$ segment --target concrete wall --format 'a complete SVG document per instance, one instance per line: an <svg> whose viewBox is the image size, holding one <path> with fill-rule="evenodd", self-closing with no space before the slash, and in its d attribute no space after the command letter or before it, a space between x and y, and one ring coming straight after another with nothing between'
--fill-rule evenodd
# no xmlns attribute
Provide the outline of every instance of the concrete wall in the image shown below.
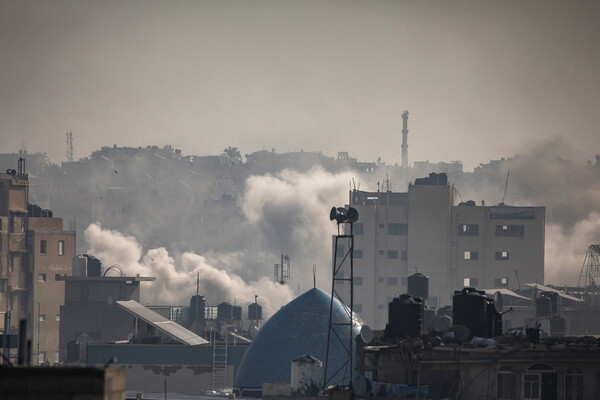
<svg viewBox="0 0 600 400"><path fill-rule="evenodd" d="M80 399L93 400L123 400L125 393L125 372L123 368L112 368L102 369L90 368L6 367L0 366L0 400L15 399L72 400Z"/></svg>
<svg viewBox="0 0 600 400"><path fill-rule="evenodd" d="M194 394L198 394L204 391L213 389L212 384L212 366L192 365L149 365L127 364L118 364L125 369L126 377L126 390L131 391L145 393L164 393L166 382L166 387L167 393ZM227 387L233 387L234 368L231 364L227 368Z"/></svg>

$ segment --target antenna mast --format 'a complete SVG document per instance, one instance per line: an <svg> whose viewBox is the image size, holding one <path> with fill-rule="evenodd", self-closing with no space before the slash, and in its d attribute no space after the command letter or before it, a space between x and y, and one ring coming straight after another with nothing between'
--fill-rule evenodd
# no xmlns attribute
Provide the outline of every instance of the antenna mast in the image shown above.
<svg viewBox="0 0 600 400"><path fill-rule="evenodd" d="M502 200L502 204L504 204L506 194L507 190L507 187L509 179L510 173L510 169L507 174L504 190Z"/></svg>

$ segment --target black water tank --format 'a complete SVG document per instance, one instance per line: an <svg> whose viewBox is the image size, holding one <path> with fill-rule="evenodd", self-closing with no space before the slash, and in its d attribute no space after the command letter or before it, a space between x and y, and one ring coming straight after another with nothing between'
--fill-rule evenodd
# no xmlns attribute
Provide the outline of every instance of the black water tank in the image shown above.
<svg viewBox="0 0 600 400"><path fill-rule="evenodd" d="M539 344L540 342L540 329L538 328L527 328L525 329L526 333L526 336L530 342L530 343L535 344Z"/></svg>
<svg viewBox="0 0 600 400"><path fill-rule="evenodd" d="M251 303L248 307L248 319L252 321L255 321L262 320L262 306L261 306L257 303Z"/></svg>
<svg viewBox="0 0 600 400"><path fill-rule="evenodd" d="M232 317L232 306L231 304L227 302L223 302L217 306L217 319L223 321L231 321Z"/></svg>
<svg viewBox="0 0 600 400"><path fill-rule="evenodd" d="M552 308L551 299L548 297L542 295L542 296L536 298L536 315L540 317L553 315L552 314Z"/></svg>
<svg viewBox="0 0 600 400"><path fill-rule="evenodd" d="M487 337L487 299L484 291L479 291L474 288L465 288L460 291L455 291L453 298L453 326L460 325L467 327L470 332L470 337L476 336L481 337Z"/></svg>
<svg viewBox="0 0 600 400"><path fill-rule="evenodd" d="M564 336L566 332L566 319L558 315L553 315L550 319L549 321L550 325L550 334L553 336Z"/></svg>
<svg viewBox="0 0 600 400"><path fill-rule="evenodd" d="M441 185L446 186L448 183L448 175L445 173L440 173L439 176L439 185Z"/></svg>
<svg viewBox="0 0 600 400"><path fill-rule="evenodd" d="M423 330L424 301L420 298L412 296L408 294L402 294L391 301L388 305L388 329L386 330L388 337L402 338L407 337L417 337L421 335Z"/></svg>
<svg viewBox="0 0 600 400"><path fill-rule="evenodd" d="M439 177L437 173L433 172L429 174L429 184L432 185L438 185L439 183Z"/></svg>
<svg viewBox="0 0 600 400"><path fill-rule="evenodd" d="M83 255L87 258L87 276L90 277L98 277L102 275L102 265L100 260L93 256L86 254Z"/></svg>
<svg viewBox="0 0 600 400"><path fill-rule="evenodd" d="M67 343L67 355L66 362L69 363L73 363L80 362L81 358L81 345L78 341L74 340L73 340Z"/></svg>
<svg viewBox="0 0 600 400"><path fill-rule="evenodd" d="M205 297L200 295L195 295L191 297L190 308L190 312L189 316L190 322L199 321L205 321L205 308L206 304Z"/></svg>
<svg viewBox="0 0 600 400"><path fill-rule="evenodd" d="M240 306L233 306L232 309L232 319L235 321L241 321L242 319L242 307Z"/></svg>
<svg viewBox="0 0 600 400"><path fill-rule="evenodd" d="M413 296L422 298L423 299L428 299L429 279L426 275L419 273L415 273L407 278L407 293Z"/></svg>

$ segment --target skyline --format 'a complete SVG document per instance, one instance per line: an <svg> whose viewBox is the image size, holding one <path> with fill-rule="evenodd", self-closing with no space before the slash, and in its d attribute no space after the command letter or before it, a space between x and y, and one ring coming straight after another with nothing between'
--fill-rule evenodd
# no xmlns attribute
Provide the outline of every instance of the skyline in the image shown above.
<svg viewBox="0 0 600 400"><path fill-rule="evenodd" d="M51 2L0 0L0 85L0 135L7 151L18 151L23 142L29 152L46 152L54 163L66 160L66 132L73 132L76 160L103 146L173 145L185 154L219 154L226 146L237 146L243 154L264 149L282 153L292 151L320 151L331 156L345 150L362 162L380 159L390 165L401 162L402 110L409 110L409 164L415 161L462 161L467 171L492 159L511 156L547 140L563 136L580 154L580 160L592 160L600 147L599 123L600 79L597 73L600 56L595 49L600 33L596 21L600 13L600 5L590 1L570 3L540 1L489 3L465 0L451 3L388 1L366 3L349 1L317 2L267 1L239 2L182 1L166 3L132 0L125 2L89 2L64 0Z"/></svg>

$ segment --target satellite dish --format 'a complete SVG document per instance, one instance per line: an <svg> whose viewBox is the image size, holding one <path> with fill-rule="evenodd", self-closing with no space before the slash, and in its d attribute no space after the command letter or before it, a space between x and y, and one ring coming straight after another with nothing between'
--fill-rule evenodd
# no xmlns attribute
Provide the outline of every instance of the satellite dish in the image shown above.
<svg viewBox="0 0 600 400"><path fill-rule="evenodd" d="M369 344L373 339L373 333L369 326L365 325L363 325L360 330L359 336L361 340L362 340L364 344Z"/></svg>
<svg viewBox="0 0 600 400"><path fill-rule="evenodd" d="M493 295L495 309L497 313L502 313L504 307L503 304L503 298L502 294L498 291Z"/></svg>
<svg viewBox="0 0 600 400"><path fill-rule="evenodd" d="M453 326L452 326L451 330L454 334L454 338L458 341L462 343L467 341L469 339L470 335L470 330L466 327L462 325L455 325Z"/></svg>
<svg viewBox="0 0 600 400"><path fill-rule="evenodd" d="M360 397L364 397L368 392L370 390L369 386L370 386L368 382L364 376L359 374L357 374L353 376L352 381L352 389L355 394Z"/></svg>
<svg viewBox="0 0 600 400"><path fill-rule="evenodd" d="M358 219L359 215L358 211L354 208L350 207L347 211L347 218L349 222L356 222Z"/></svg>

